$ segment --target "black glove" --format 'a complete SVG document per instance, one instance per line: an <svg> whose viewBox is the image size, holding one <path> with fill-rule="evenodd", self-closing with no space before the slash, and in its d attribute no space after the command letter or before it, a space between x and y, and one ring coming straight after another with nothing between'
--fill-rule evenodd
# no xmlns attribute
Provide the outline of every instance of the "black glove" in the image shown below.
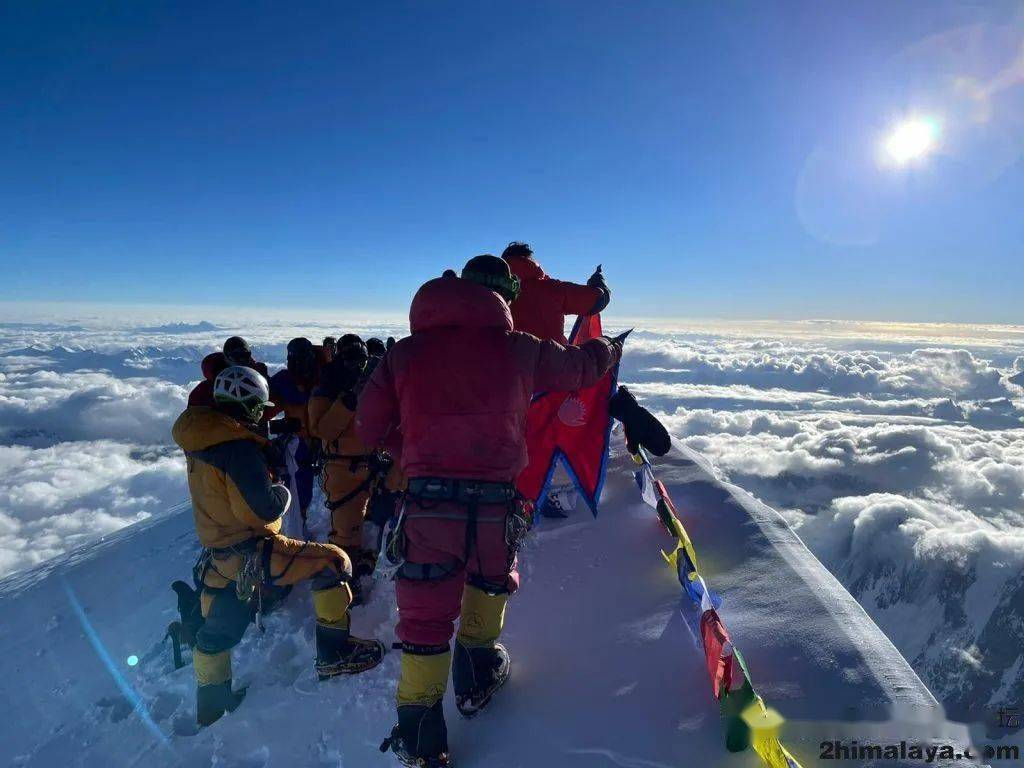
<svg viewBox="0 0 1024 768"><path fill-rule="evenodd" d="M354 390L362 375L362 371L357 369L353 369L342 365L337 379L340 389L344 392L350 392Z"/></svg>
<svg viewBox="0 0 1024 768"><path fill-rule="evenodd" d="M587 281L587 286L599 290L600 294L594 305L589 312L590 315L598 314L604 310L610 302L610 290L605 281L601 265L598 265L594 273Z"/></svg>
<svg viewBox="0 0 1024 768"><path fill-rule="evenodd" d="M369 499L366 521L376 524L382 531L386 526L389 520L397 514L404 494L400 491L389 491L380 487Z"/></svg>
<svg viewBox="0 0 1024 768"><path fill-rule="evenodd" d="M333 400L337 398L341 391L340 387L335 379L331 377L330 373L325 369L321 376L321 380L319 384L313 392L313 397L325 397L329 400Z"/></svg>
<svg viewBox="0 0 1024 768"><path fill-rule="evenodd" d="M335 359L324 370L321 381L316 394L332 399L336 399L344 393L352 391L357 383L360 373L345 366L339 359Z"/></svg>
<svg viewBox="0 0 1024 768"><path fill-rule="evenodd" d="M664 425L647 409L640 404L626 386L619 386L617 391L609 401L609 415L623 424L625 432L628 450L635 456L638 451L638 446L642 446L655 456L663 456L672 448L671 437Z"/></svg>
<svg viewBox="0 0 1024 768"><path fill-rule="evenodd" d="M606 292L609 292L602 270L602 266L598 265L595 271L591 276L586 283L588 287L597 288Z"/></svg>
<svg viewBox="0 0 1024 768"><path fill-rule="evenodd" d="M287 473L287 464L285 454L281 446L275 441L270 441L263 447L263 453L267 461L268 466L276 479Z"/></svg>

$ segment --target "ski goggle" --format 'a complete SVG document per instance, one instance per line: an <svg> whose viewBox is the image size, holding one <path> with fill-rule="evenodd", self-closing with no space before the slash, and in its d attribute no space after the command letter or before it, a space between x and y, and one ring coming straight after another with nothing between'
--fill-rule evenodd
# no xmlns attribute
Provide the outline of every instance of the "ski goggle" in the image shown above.
<svg viewBox="0 0 1024 768"><path fill-rule="evenodd" d="M229 352L225 352L224 355L225 359L232 365L236 365L250 367L249 365L253 360L251 351L247 349L234 349Z"/></svg>
<svg viewBox="0 0 1024 768"><path fill-rule="evenodd" d="M369 357L366 345L361 342L350 342L338 347L337 352L338 357L346 367L357 369L364 369Z"/></svg>
<svg viewBox="0 0 1024 768"><path fill-rule="evenodd" d="M499 294L510 304L518 298L521 290L521 283L517 276L492 275L474 271L463 270L461 277L489 288Z"/></svg>
<svg viewBox="0 0 1024 768"><path fill-rule="evenodd" d="M257 423L261 420L266 408L270 403L264 402L256 398L252 397L241 400L223 395L218 393L214 398L216 402L226 406L231 406L241 409L253 423Z"/></svg>
<svg viewBox="0 0 1024 768"><path fill-rule="evenodd" d="M316 359L314 354L310 352L288 353L286 360L286 366L289 371L304 375L312 372L316 364Z"/></svg>
<svg viewBox="0 0 1024 768"><path fill-rule="evenodd" d="M351 354L347 355L339 356L339 360L346 369L361 371L365 369L368 362L368 356L364 354L363 355L355 354Z"/></svg>

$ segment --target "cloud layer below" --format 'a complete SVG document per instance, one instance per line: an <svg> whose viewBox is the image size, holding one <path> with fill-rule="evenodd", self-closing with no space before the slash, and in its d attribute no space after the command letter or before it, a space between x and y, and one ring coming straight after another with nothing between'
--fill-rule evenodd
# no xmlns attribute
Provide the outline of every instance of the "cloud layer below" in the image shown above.
<svg viewBox="0 0 1024 768"><path fill-rule="evenodd" d="M1000 343L953 347L944 338L931 345L899 339L734 338L677 334L641 338L623 364L623 379L657 411L677 437L712 460L719 472L783 512L811 549L856 596L955 715L969 717L973 706L1024 692L1018 650L1024 637L999 619L1024 596L1024 398L1021 351L1015 334Z"/></svg>
<svg viewBox="0 0 1024 768"><path fill-rule="evenodd" d="M995 619L1024 586L1024 404L1024 327L938 326L807 322L803 323L696 323L684 328L644 325L631 338L620 378L663 417L674 434L713 461L718 471L784 513L807 543L860 600L940 696L953 706L1024 687L1019 664L1002 646L1014 641ZM170 441L169 428L199 373L199 361L229 335L242 332L271 367L282 364L286 340L300 333L316 340L351 330L384 337L405 332L399 323L368 325L332 323L297 328L292 320L245 322L233 317L184 316L98 321L92 318L0 324L0 534L0 575L18 570L171 508L186 498L183 462Z"/></svg>

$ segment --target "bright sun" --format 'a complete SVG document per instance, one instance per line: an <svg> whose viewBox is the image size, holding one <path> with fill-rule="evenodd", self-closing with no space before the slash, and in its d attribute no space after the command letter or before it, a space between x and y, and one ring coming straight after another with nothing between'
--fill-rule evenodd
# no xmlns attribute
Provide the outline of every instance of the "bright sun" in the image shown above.
<svg viewBox="0 0 1024 768"><path fill-rule="evenodd" d="M938 141L939 127L936 121L931 119L910 119L897 124L892 128L884 142L884 150L889 159L897 165L902 166L925 157L936 148Z"/></svg>

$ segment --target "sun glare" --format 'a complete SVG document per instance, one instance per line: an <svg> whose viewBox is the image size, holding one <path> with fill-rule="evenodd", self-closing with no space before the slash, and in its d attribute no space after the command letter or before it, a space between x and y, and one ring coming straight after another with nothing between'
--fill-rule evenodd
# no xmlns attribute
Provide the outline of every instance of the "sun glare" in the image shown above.
<svg viewBox="0 0 1024 768"><path fill-rule="evenodd" d="M939 127L936 121L931 119L911 119L900 122L892 128L884 142L885 153L889 160L899 166L904 166L914 161L922 159L933 151L937 147L939 132Z"/></svg>

